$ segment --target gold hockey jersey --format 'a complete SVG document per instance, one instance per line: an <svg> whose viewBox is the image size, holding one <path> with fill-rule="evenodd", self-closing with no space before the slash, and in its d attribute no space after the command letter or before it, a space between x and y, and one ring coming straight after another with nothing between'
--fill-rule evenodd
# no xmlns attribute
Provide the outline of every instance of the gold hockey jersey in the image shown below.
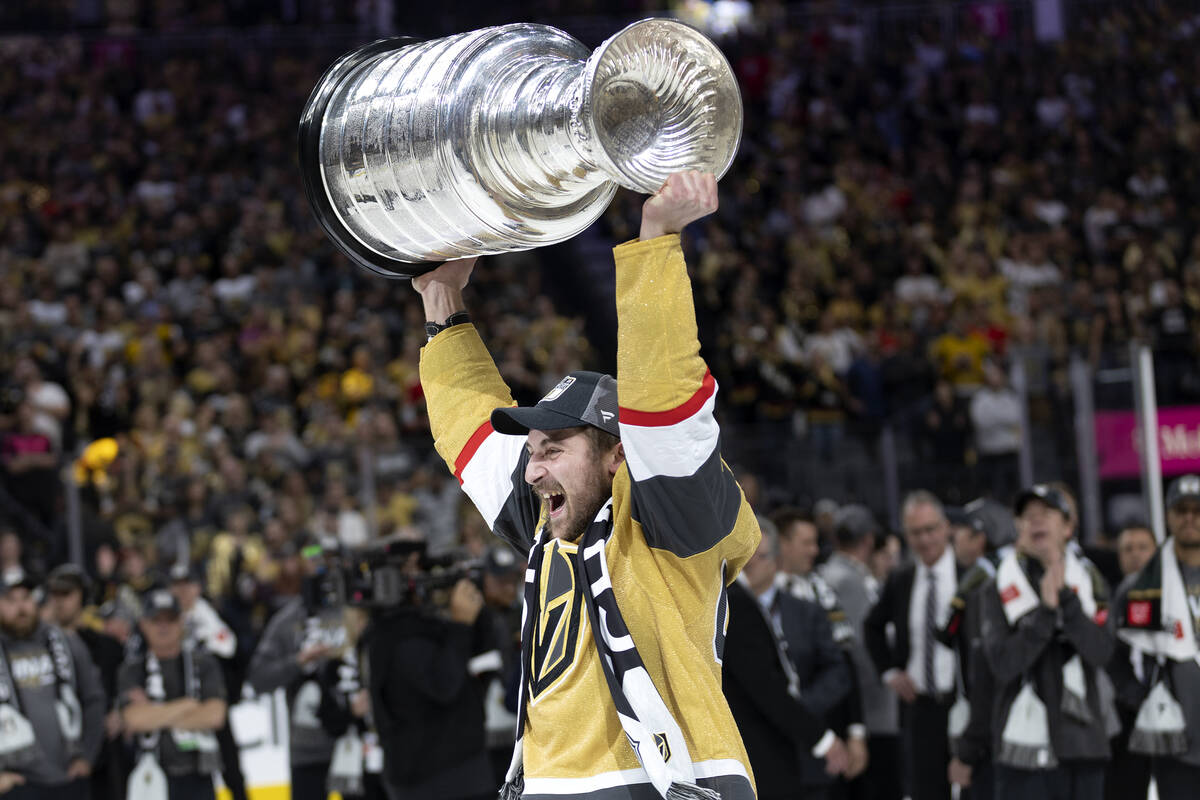
<svg viewBox="0 0 1200 800"><path fill-rule="evenodd" d="M735 799L754 797L748 758L721 689L721 660L727 620L726 588L758 546L760 534L754 515L721 455L719 430L713 412L717 385L701 359L690 285L677 235L616 247L619 423L626 459L613 481L613 531L605 554L617 602L648 673L682 731L699 779ZM526 669L529 703L524 739L525 797L585 797L617 785L649 784L613 707L576 576L577 544L554 540L543 550L533 643ZM499 434L489 424L491 410L514 402L473 325L463 323L439 334L421 350L421 377L437 449L495 533L526 554L540 525L540 502L523 480L527 459L524 437Z"/></svg>

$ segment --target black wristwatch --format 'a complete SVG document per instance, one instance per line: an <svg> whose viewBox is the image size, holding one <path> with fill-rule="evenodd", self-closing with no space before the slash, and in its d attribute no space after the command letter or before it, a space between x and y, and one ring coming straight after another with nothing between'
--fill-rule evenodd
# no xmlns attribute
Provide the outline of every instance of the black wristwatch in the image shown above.
<svg viewBox="0 0 1200 800"><path fill-rule="evenodd" d="M427 335L427 341L431 340L439 333L448 328L453 326L470 322L470 317L468 312L464 310L456 312L447 317L444 323L440 323L429 321L425 322L425 331Z"/></svg>

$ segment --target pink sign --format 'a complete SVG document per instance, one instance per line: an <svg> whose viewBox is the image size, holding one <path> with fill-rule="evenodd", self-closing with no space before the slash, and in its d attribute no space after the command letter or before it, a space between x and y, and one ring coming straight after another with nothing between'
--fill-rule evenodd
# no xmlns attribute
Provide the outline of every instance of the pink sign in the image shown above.
<svg viewBox="0 0 1200 800"><path fill-rule="evenodd" d="M1101 479L1135 477L1140 474L1139 450L1140 444L1135 413L1131 411L1104 411L1095 413L1095 433L1100 474ZM1200 406L1158 408L1159 446L1163 474L1167 476L1200 471Z"/></svg>

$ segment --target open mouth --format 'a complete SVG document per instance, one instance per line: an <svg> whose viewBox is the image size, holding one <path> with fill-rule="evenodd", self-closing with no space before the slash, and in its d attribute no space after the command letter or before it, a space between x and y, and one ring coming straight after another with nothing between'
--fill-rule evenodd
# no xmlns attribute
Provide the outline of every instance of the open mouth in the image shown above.
<svg viewBox="0 0 1200 800"><path fill-rule="evenodd" d="M560 492L546 492L541 496L547 508L551 519L558 517L562 512L565 506L565 495Z"/></svg>

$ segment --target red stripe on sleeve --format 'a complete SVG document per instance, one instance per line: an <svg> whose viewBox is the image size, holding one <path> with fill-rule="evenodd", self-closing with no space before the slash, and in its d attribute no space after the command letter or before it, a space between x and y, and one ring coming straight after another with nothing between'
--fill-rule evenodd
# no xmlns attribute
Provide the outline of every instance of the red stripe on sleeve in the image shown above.
<svg viewBox="0 0 1200 800"><path fill-rule="evenodd" d="M461 476L463 471L487 437L492 434L494 430L489 420L483 423L471 436L455 460L454 474L461 486L463 481Z"/></svg>
<svg viewBox="0 0 1200 800"><path fill-rule="evenodd" d="M676 424L696 414L714 393L716 388L715 379L707 369L701 386L693 396L676 408L659 412L646 412L623 407L619 407L619 422L626 424L647 427L662 427Z"/></svg>

